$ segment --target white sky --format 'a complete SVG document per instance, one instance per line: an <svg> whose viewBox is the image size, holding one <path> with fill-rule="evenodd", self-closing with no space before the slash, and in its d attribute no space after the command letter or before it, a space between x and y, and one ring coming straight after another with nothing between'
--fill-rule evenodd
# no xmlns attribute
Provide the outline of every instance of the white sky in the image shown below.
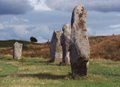
<svg viewBox="0 0 120 87"><path fill-rule="evenodd" d="M72 10L74 7L82 2L85 6L88 12L87 20L87 24L88 30L89 35L105 35L120 34L120 4L119 6L120 0L75 0L28 0L28 3L27 0L0 0L0 39L2 40L11 39L30 40L28 39L32 36L34 36L41 42L47 41L51 39L52 33L55 30L60 30L65 23L70 23Z"/></svg>

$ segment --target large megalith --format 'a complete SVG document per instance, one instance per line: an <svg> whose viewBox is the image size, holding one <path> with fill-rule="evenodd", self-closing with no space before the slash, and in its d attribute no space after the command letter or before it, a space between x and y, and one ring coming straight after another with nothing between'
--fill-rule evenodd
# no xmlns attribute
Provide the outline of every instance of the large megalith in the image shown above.
<svg viewBox="0 0 120 87"><path fill-rule="evenodd" d="M71 68L73 77L84 76L88 75L87 74L87 65L89 61L90 53L89 41L88 39L86 25L86 15L87 13L83 5L78 5L80 6L76 6L73 11L71 21L71 37L70 52L70 56Z"/></svg>
<svg viewBox="0 0 120 87"><path fill-rule="evenodd" d="M16 42L15 43L13 47L13 59L17 59L17 60L21 59L22 53L23 44Z"/></svg>
<svg viewBox="0 0 120 87"><path fill-rule="evenodd" d="M50 44L50 50L51 58L49 62L60 61L62 60L62 49L60 40L61 34L62 36L62 31L61 30L59 31L54 31L52 37Z"/></svg>
<svg viewBox="0 0 120 87"><path fill-rule="evenodd" d="M68 64L66 65L70 64L69 50L70 40L71 31L71 27L70 24L65 24L65 26L64 24L62 28L63 34L61 35L61 39L62 53L62 60L61 64L66 64L64 65Z"/></svg>

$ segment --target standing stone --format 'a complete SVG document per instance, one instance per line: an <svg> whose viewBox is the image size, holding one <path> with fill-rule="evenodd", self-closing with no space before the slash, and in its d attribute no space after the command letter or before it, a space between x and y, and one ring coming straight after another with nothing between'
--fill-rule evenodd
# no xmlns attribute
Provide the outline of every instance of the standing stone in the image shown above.
<svg viewBox="0 0 120 87"><path fill-rule="evenodd" d="M62 29L63 30L63 34L61 36L61 40L62 52L63 52L62 55L62 60L61 64L66 64L64 65L69 64L70 64L69 50L70 38L71 32L71 28L70 24L65 24Z"/></svg>
<svg viewBox="0 0 120 87"><path fill-rule="evenodd" d="M62 31L54 31L53 34L50 44L50 53L51 51L50 55L51 53L51 58L49 62L60 61L62 60L62 48L60 42L61 44L60 40L61 34L62 36Z"/></svg>
<svg viewBox="0 0 120 87"><path fill-rule="evenodd" d="M23 44L21 44L17 42L16 41L13 47L13 59L19 59L17 60L21 59L22 54L22 50Z"/></svg>
<svg viewBox="0 0 120 87"><path fill-rule="evenodd" d="M82 76L88 75L87 74L87 63L89 62L90 52L89 42L88 37L86 33L87 33L86 24L86 15L87 13L84 7L85 6L80 5L78 6L76 6L73 11L72 15L71 24L71 37L70 52L70 56L71 68L73 77Z"/></svg>

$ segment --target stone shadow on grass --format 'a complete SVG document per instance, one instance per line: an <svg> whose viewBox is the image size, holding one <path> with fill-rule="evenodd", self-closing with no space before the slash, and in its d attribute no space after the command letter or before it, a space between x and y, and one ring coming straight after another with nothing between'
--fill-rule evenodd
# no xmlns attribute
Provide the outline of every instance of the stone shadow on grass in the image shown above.
<svg viewBox="0 0 120 87"><path fill-rule="evenodd" d="M55 75L48 73L39 73L37 74L17 74L17 76L22 77L30 77L42 79L50 79L54 80L61 79L65 79L66 75Z"/></svg>
<svg viewBox="0 0 120 87"><path fill-rule="evenodd" d="M0 56L0 61L12 61L13 60L12 57L10 57Z"/></svg>

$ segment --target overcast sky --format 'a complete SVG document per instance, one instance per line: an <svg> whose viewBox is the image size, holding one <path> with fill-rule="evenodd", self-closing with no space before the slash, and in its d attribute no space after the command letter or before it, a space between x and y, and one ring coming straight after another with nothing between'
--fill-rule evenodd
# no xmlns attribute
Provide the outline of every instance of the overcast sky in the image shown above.
<svg viewBox="0 0 120 87"><path fill-rule="evenodd" d="M32 36L36 37L39 41L40 42L44 42L51 39L52 34L54 30L60 30L65 23L70 23L71 18L71 14L74 7L79 4L83 4L86 7L88 16L87 17L87 24L88 34L91 35L105 35L120 34L120 0L0 0L0 40L16 39L21 40L30 40L28 39Z"/></svg>

